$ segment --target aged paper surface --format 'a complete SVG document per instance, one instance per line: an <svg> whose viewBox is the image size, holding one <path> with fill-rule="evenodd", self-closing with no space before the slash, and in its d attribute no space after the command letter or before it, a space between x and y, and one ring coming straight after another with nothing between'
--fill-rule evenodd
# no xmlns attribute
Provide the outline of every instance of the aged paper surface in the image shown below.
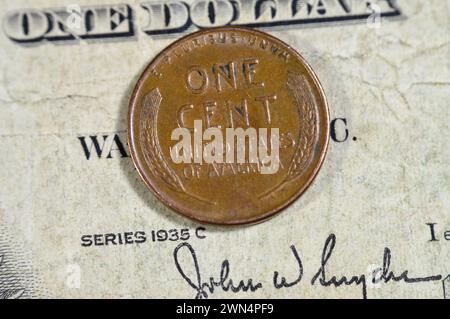
<svg viewBox="0 0 450 319"><path fill-rule="evenodd" d="M3 1L1 5L0 62L0 298L30 297L99 298L106 297L193 298L200 295L211 298L341 298L448 298L450 266L450 140L448 99L450 82L449 1L376 1L368 10L366 1L353 1L353 13L348 1L299 1L297 12L282 1L236 1L234 9L244 25L255 25L286 42L301 53L314 69L322 83L329 102L332 122L332 138L325 164L310 189L292 205L275 218L255 226L226 228L198 224L181 217L160 204L145 187L134 168L126 147L126 118L129 96L138 76L155 55L179 37L211 22L202 5L188 0L181 10L178 1L70 1L41 0L37 1ZM212 277L219 281L224 259L228 261L229 276L235 284L252 279L254 290L235 292L219 287L202 292L195 288ZM216 1L212 10L221 9L213 23L229 23L227 15L233 7L226 1ZM84 20L89 9L99 20L87 27ZM375 285L370 278L375 269L381 278ZM181 275L180 268L194 282L194 287ZM195 250L198 270L189 249ZM178 267L174 259L174 250L178 247ZM344 275L348 284L336 284ZM201 283L196 282L196 270L201 276ZM160 18L164 11L172 20ZM281 286L283 276L290 287Z"/></svg>

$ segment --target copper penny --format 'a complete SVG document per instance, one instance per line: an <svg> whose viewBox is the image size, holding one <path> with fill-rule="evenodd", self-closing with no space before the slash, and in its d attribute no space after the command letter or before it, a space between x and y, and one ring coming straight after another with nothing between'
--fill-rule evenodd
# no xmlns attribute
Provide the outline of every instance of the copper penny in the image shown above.
<svg viewBox="0 0 450 319"><path fill-rule="evenodd" d="M143 72L133 92L129 106L128 141L133 161L141 177L150 190L164 203L178 213L201 222L226 225L256 223L272 216L291 203L305 191L317 174L325 157L329 138L329 112L323 90L313 70L299 54L285 43L263 32L238 27L223 27L195 32L176 41L157 56Z"/></svg>

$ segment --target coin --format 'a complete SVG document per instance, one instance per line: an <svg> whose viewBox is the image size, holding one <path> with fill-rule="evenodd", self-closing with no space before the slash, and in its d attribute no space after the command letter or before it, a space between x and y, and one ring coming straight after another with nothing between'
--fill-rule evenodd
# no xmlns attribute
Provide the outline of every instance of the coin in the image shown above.
<svg viewBox="0 0 450 319"><path fill-rule="evenodd" d="M317 77L303 57L279 39L259 31L236 27L223 27L202 30L181 38L165 49L147 66L136 85L129 104L128 142L132 159L142 179L155 196L175 211L200 222L225 225L256 223L271 217L294 201L305 191L317 174L324 160L329 138L329 113L325 95Z"/></svg>

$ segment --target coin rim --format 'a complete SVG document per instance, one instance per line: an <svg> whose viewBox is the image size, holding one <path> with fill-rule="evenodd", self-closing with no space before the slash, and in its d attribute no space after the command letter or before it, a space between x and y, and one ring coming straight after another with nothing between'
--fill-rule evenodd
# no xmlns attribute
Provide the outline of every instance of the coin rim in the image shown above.
<svg viewBox="0 0 450 319"><path fill-rule="evenodd" d="M309 188L321 169L328 150L330 136L330 118L328 102L321 83L313 69L300 53L283 41L267 33L247 27L229 26L203 29L193 32L178 39L166 47L153 58L140 75L138 80L135 85L128 106L127 132L128 148L131 155L132 161L139 175L147 187L163 204L181 216L186 217L203 224L226 226L253 225L267 220L277 215L295 201ZM159 63L165 52L177 46L181 43L204 33L212 32L228 32L232 31L241 32L249 32L269 39L286 47L288 52L300 60L309 72L318 89L319 94L322 98L324 102L326 127L325 128L325 142L324 147L319 157L317 164L312 173L302 187L292 196L282 204L269 210L260 216L242 219L236 219L224 222L218 222L199 218L192 214L189 210L179 206L176 201L162 194L158 191L157 187L152 184L152 179L148 177L141 160L137 153L137 148L133 134L133 115L136 107L138 91L147 77L151 67Z"/></svg>

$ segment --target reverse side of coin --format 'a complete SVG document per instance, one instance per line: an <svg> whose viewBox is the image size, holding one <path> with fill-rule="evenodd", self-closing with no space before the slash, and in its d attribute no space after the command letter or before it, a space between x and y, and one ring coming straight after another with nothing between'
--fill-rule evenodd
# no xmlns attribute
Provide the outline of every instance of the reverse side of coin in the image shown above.
<svg viewBox="0 0 450 319"><path fill-rule="evenodd" d="M195 32L173 43L154 59L142 74L132 95L129 108L128 140L133 162L146 185L166 205L183 215L201 222L230 225L259 222L272 216L291 203L306 190L320 169L326 153L329 134L329 113L324 93L316 76L303 58L285 43L267 34L254 30L232 27L225 27Z"/></svg>

